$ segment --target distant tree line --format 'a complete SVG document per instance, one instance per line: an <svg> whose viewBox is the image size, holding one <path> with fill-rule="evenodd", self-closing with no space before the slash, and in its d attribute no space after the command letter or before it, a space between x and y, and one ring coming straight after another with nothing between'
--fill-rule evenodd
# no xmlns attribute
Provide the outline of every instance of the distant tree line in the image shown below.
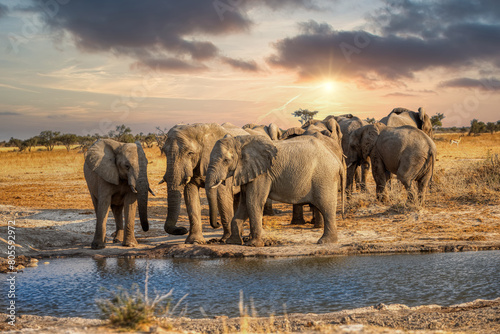
<svg viewBox="0 0 500 334"><path fill-rule="evenodd" d="M42 131L39 135L23 140L11 137L9 141L0 143L0 146L11 147L15 147L20 151L26 151L31 152L34 147L39 146L44 146L47 151L52 151L56 145L64 145L68 151L75 149L85 152L96 140L103 138L110 138L121 142L128 143L140 142L145 147L152 148L155 143L161 148L166 138L166 129L162 130L157 128L158 133L149 133L147 134L141 133L134 135L130 127L123 124L110 131L104 136L99 134L79 136L75 134L67 133L62 134L61 132L48 130Z"/></svg>

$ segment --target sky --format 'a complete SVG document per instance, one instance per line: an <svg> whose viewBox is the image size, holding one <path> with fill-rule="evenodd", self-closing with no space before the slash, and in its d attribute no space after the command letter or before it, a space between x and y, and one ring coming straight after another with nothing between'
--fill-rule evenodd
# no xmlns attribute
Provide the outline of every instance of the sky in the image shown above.
<svg viewBox="0 0 500 334"><path fill-rule="evenodd" d="M417 111L420 106L431 116L442 112L445 116L443 126L467 126L473 118L487 122L500 120L500 2L495 0L458 1L454 0L351 1L347 0L114 0L0 0L0 141L11 137L25 139L47 130L83 135L96 133L104 135L124 123L135 133L155 132L157 127L167 129L178 123L229 122L239 126L249 123L266 124L273 122L284 128L300 125L291 113L300 108L319 111L316 118L351 113L360 117L380 119L397 106Z"/></svg>

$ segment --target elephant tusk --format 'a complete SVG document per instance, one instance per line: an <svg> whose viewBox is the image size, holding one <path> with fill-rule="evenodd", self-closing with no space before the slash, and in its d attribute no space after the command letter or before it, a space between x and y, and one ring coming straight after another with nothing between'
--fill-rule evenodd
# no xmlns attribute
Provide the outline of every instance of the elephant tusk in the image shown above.
<svg viewBox="0 0 500 334"><path fill-rule="evenodd" d="M211 187L211 189L214 189L218 187L222 184L224 180L220 180L217 184Z"/></svg>
<svg viewBox="0 0 500 334"><path fill-rule="evenodd" d="M130 185L131 191L136 194L137 194L137 192L136 188L132 185Z"/></svg>
<svg viewBox="0 0 500 334"><path fill-rule="evenodd" d="M350 168L353 164L354 163L350 163L346 168Z"/></svg>
<svg viewBox="0 0 500 334"><path fill-rule="evenodd" d="M165 181L163 178L158 184L160 185L164 183Z"/></svg>
<svg viewBox="0 0 500 334"><path fill-rule="evenodd" d="M191 181L191 177L187 177L186 180L185 184L187 184Z"/></svg>
<svg viewBox="0 0 500 334"><path fill-rule="evenodd" d="M148 191L154 196L156 196L152 189L149 187L148 186Z"/></svg>

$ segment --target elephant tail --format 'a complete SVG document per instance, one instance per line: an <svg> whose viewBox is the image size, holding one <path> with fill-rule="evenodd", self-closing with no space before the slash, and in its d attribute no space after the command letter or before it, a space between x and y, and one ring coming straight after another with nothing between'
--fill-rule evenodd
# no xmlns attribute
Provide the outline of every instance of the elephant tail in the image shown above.
<svg viewBox="0 0 500 334"><path fill-rule="evenodd" d="M429 171L430 169L431 175L430 183L432 184L434 172L434 167L436 158L435 151L431 150L429 150L427 158L424 164L421 169L417 175L416 180L418 180L425 176Z"/></svg>

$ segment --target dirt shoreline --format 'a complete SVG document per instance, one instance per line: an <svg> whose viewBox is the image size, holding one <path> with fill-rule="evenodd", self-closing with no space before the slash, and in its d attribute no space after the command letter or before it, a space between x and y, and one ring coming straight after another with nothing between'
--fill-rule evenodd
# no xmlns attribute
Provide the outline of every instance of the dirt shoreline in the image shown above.
<svg viewBox="0 0 500 334"><path fill-rule="evenodd" d="M214 319L167 318L159 318L157 324L146 326L140 331L131 333L155 333L178 332L201 333L278 332L325 333L444 333L448 332L461 333L492 333L500 331L500 298L493 300L477 300L472 302L450 306L428 305L412 307L399 304L388 305L382 304L368 307L323 314L293 314L270 318L240 317L236 318L218 317ZM8 314L0 314L0 330L15 333L50 333L54 334L65 333L116 333L124 331L109 327L105 321L94 319L72 318L61 318L46 316L23 315L18 318L14 329L6 322Z"/></svg>

